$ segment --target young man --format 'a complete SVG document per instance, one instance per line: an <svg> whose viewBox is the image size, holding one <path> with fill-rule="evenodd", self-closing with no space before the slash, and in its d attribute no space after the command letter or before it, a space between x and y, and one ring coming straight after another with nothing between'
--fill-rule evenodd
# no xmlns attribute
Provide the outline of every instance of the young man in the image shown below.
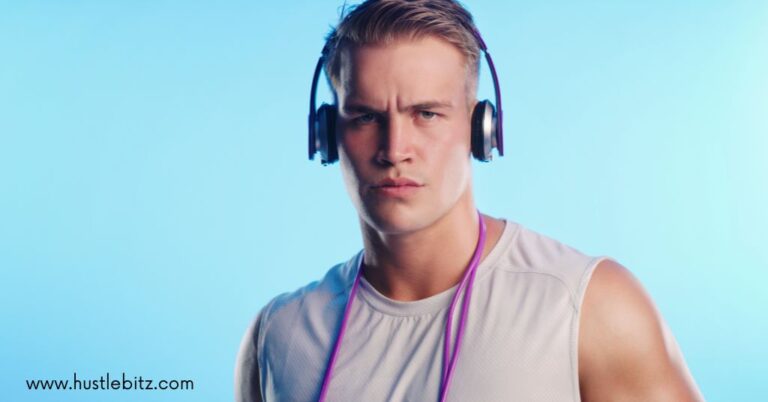
<svg viewBox="0 0 768 402"><path fill-rule="evenodd" d="M370 0L348 13L329 37L322 62L338 99L332 115L321 120L335 119L329 144L337 151L345 184L359 217L365 249L346 262L332 267L323 279L273 299L260 312L243 338L235 373L235 392L237 401L580 401L703 401L675 341L647 294L626 268L606 257L589 257L568 246L510 221L479 214L473 200L471 166L473 118L476 101L478 63L482 44L469 13L453 0Z"/></svg>

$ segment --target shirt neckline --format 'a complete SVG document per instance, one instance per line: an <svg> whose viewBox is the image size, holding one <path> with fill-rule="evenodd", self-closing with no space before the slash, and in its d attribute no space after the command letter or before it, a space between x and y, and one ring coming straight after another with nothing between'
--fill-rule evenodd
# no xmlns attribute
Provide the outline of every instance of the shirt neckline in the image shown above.
<svg viewBox="0 0 768 402"><path fill-rule="evenodd" d="M403 317L435 314L442 310L447 309L453 296L457 289L458 284L437 294L421 299L413 301L401 301L390 298L382 294L366 280L362 275L356 299L360 299L376 311L387 315ZM478 265L474 285L476 287L485 278L495 265L496 261L502 256L511 243L511 239L519 226L515 223L504 219L505 224L501 236L489 253ZM363 256L363 249L351 261L353 267L349 271L353 280Z"/></svg>

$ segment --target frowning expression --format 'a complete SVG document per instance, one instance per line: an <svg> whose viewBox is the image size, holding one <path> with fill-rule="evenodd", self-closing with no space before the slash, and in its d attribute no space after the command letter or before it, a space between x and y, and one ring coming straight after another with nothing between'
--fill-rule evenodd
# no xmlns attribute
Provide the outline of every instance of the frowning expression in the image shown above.
<svg viewBox="0 0 768 402"><path fill-rule="evenodd" d="M388 44L348 47L341 54L340 86L337 90L339 111L338 138L339 156L346 187L359 214L366 223L382 232L397 233L417 230L429 225L455 208L468 206L471 183L470 144L470 101L468 95L468 75L464 55L452 44L431 35L415 39L405 38Z"/></svg>

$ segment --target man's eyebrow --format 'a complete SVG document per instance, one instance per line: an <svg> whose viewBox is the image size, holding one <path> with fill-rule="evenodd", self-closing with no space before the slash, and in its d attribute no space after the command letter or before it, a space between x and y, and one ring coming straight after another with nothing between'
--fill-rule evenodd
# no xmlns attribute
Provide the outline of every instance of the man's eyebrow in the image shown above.
<svg viewBox="0 0 768 402"><path fill-rule="evenodd" d="M453 104L451 102L439 101L426 101L406 106L405 109L415 110L436 109L449 109L453 108Z"/></svg>
<svg viewBox="0 0 768 402"><path fill-rule="evenodd" d="M343 109L344 112L349 113L360 113L364 114L373 113L381 113L383 112L375 109L375 108L359 103L345 103Z"/></svg>
<svg viewBox="0 0 768 402"><path fill-rule="evenodd" d="M399 111L410 110L446 109L452 109L454 105L450 102L442 101L424 101L405 106ZM369 106L363 103L354 102L350 102L344 104L343 110L347 113L374 113L383 114L384 110L379 110L371 106Z"/></svg>

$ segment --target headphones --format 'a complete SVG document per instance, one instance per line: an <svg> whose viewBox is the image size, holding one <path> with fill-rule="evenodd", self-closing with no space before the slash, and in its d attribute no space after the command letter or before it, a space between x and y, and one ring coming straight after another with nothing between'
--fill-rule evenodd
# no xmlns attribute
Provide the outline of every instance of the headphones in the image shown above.
<svg viewBox="0 0 768 402"><path fill-rule="evenodd" d="M499 156L503 156L503 133L501 97L497 74L491 57L485 43L477 30L472 27L472 32L480 48L483 52L491 73L494 86L495 100L498 111L489 100L478 101L473 110L471 118L471 150L474 158L485 163L492 159L492 149L496 147ZM338 161L338 154L336 136L337 106L323 103L319 109L315 109L318 79L327 56L330 44L328 42L323 50L315 68L311 86L308 123L309 131L308 156L310 160L314 160L315 155L319 152L321 156L321 161L324 166Z"/></svg>

